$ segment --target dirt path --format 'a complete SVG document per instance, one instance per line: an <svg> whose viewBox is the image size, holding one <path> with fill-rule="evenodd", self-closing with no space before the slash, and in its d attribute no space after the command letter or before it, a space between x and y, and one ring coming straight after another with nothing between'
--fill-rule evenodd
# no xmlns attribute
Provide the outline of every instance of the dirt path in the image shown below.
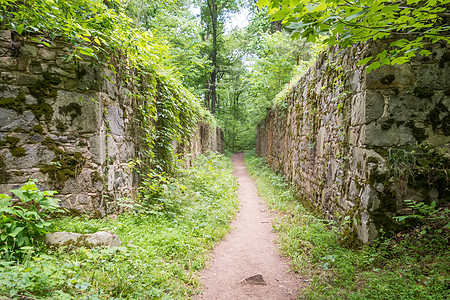
<svg viewBox="0 0 450 300"><path fill-rule="evenodd" d="M257 190L253 181L249 176L243 160L244 154L234 154L232 160L239 185L238 196L241 203L240 211L232 224L234 229L216 248L213 252L213 258L202 273L201 278L201 283L204 287L203 295L199 295L198 299L210 300L215 299L296 299L300 285L299 281L289 268L287 261L281 257L275 244L276 234L272 232L272 215L257 194ZM263 282L259 276L245 281L245 279L261 273Z"/></svg>

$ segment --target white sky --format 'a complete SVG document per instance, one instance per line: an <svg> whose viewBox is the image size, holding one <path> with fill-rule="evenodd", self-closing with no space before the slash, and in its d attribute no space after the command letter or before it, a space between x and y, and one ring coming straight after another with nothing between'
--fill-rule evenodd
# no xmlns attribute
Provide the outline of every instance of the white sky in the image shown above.
<svg viewBox="0 0 450 300"><path fill-rule="evenodd" d="M228 32L235 28L241 28L245 27L249 24L248 20L249 12L247 9L244 9L240 11L232 14L225 25L225 31ZM200 7L192 6L189 9L193 14L198 15L200 14Z"/></svg>

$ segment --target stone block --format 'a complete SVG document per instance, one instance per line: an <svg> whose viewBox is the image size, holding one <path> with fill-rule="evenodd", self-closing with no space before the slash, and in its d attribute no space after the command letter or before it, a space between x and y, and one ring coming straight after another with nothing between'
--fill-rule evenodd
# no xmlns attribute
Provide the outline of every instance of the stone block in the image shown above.
<svg viewBox="0 0 450 300"><path fill-rule="evenodd" d="M423 121L427 119L427 116L433 107L433 101L428 98L421 98L414 96L410 94L402 94L398 95L389 97L389 107L388 111L390 115L397 121L406 122L414 120Z"/></svg>
<svg viewBox="0 0 450 300"><path fill-rule="evenodd" d="M25 57L18 57L17 60L17 70L20 71L25 71L27 70L30 63L30 59Z"/></svg>
<svg viewBox="0 0 450 300"><path fill-rule="evenodd" d="M24 43L26 44L21 45L20 50L21 56L29 57L34 58L37 56L37 47L36 47L32 45L28 44Z"/></svg>
<svg viewBox="0 0 450 300"><path fill-rule="evenodd" d="M20 169L25 169L38 168L42 166L50 163L55 156L54 152L50 150L45 146L40 144L28 144L20 145L26 150L26 155L22 157L14 157L8 150L4 154L4 159L6 164L9 168Z"/></svg>
<svg viewBox="0 0 450 300"><path fill-rule="evenodd" d="M130 142L124 142L120 144L119 159L123 162L127 162L130 160L134 159L136 156L134 143Z"/></svg>
<svg viewBox="0 0 450 300"><path fill-rule="evenodd" d="M92 160L96 163L101 165L105 162L106 158L106 146L105 137L102 135L95 135L89 138L89 150L92 156Z"/></svg>
<svg viewBox="0 0 450 300"><path fill-rule="evenodd" d="M15 58L13 57L0 57L0 68L8 70L15 70L17 67L17 62Z"/></svg>
<svg viewBox="0 0 450 300"><path fill-rule="evenodd" d="M361 225L357 228L359 240L365 244L368 244L372 242L376 239L378 235L378 231L376 230L376 226L370 218L367 212L362 212L361 215Z"/></svg>
<svg viewBox="0 0 450 300"><path fill-rule="evenodd" d="M110 106L106 108L107 110L107 114L106 118L111 133L115 135L120 135L121 137L124 133L124 126L123 113L122 109L118 106Z"/></svg>
<svg viewBox="0 0 450 300"><path fill-rule="evenodd" d="M56 56L56 52L51 50L47 48L39 48L37 51L39 59L40 58L46 60L55 60L57 55Z"/></svg>
<svg viewBox="0 0 450 300"><path fill-rule="evenodd" d="M381 122L372 123L365 126L365 144L368 146L383 147L387 147L411 145L411 146L415 144L415 139L412 133L410 128L406 127L403 125L391 124L389 128L384 128Z"/></svg>
<svg viewBox="0 0 450 300"><path fill-rule="evenodd" d="M98 131L100 127L101 117L101 105L98 101L98 94L85 94L60 90L59 89L55 103L53 106L54 112L52 118L51 125L56 129L63 132L76 132L81 134L86 133L94 133Z"/></svg>
<svg viewBox="0 0 450 300"><path fill-rule="evenodd" d="M435 92L432 90L445 90L449 88L450 84L450 74L448 66L441 68L436 64L431 64L429 65L427 64L420 67L417 73L417 82L414 86L425 90L431 93Z"/></svg>
<svg viewBox="0 0 450 300"><path fill-rule="evenodd" d="M7 42L12 42L12 35L11 31L7 30L0 30L0 41Z"/></svg>
<svg viewBox="0 0 450 300"><path fill-rule="evenodd" d="M67 59L63 58L57 58L56 61L57 66L61 68L61 69L68 70L76 70L76 65L74 60L71 60L67 61Z"/></svg>
<svg viewBox="0 0 450 300"><path fill-rule="evenodd" d="M19 74L16 81L18 85L32 85L36 83L39 79L39 77L35 75L23 74Z"/></svg>
<svg viewBox="0 0 450 300"><path fill-rule="evenodd" d="M20 114L13 110L9 110L0 108L0 131L13 131L20 128L21 129L28 132L35 126L39 123L38 122L34 114L30 111L26 111Z"/></svg>
<svg viewBox="0 0 450 300"><path fill-rule="evenodd" d="M97 184L93 181L93 177L95 177L96 170L89 169L84 167L79 174L74 178L69 178L66 182L64 187L62 191L63 194L82 194L88 192L97 192L98 188Z"/></svg>
<svg viewBox="0 0 450 300"><path fill-rule="evenodd" d="M66 79L63 84L64 88L67 90L75 90L73 89L77 88L78 83L77 80L73 79Z"/></svg>
<svg viewBox="0 0 450 300"><path fill-rule="evenodd" d="M375 121L381 118L384 112L385 102L383 96L379 93L374 91L368 90L367 90L365 94L365 124Z"/></svg>
<svg viewBox="0 0 450 300"><path fill-rule="evenodd" d="M34 61L30 63L30 67L29 68L31 73L36 74L41 74L47 71L48 67L47 64L42 63L38 61Z"/></svg>
<svg viewBox="0 0 450 300"><path fill-rule="evenodd" d="M64 70L54 65L50 65L52 66L49 66L48 71L50 74L57 75L61 77L65 77L73 79L77 78L76 77L76 72L72 70L66 71L68 70Z"/></svg>
<svg viewBox="0 0 450 300"><path fill-rule="evenodd" d="M403 65L384 66L366 75L366 80L365 84L368 89L378 89L397 88L402 89L409 88L414 85L415 79L415 75L412 71L410 65L406 64L401 64Z"/></svg>
<svg viewBox="0 0 450 300"><path fill-rule="evenodd" d="M77 86L80 91L86 91L93 90L98 91L100 86L100 81L98 68L93 65L89 63L85 62L80 62L78 66L77 72L78 86Z"/></svg>
<svg viewBox="0 0 450 300"><path fill-rule="evenodd" d="M106 231L102 231L92 234L83 234L68 232L61 232L49 233L45 235L43 239L48 245L60 247L62 246L85 247L89 248L98 247L119 247L121 243L120 238L116 235L110 232Z"/></svg>
<svg viewBox="0 0 450 300"><path fill-rule="evenodd" d="M17 98L19 95L20 89L19 87L7 84L0 84L0 99L9 98Z"/></svg>
<svg viewBox="0 0 450 300"><path fill-rule="evenodd" d="M358 93L352 97L351 112L351 125L355 126L365 124L365 117L366 111L365 106L365 98L363 94L362 93Z"/></svg>
<svg viewBox="0 0 450 300"><path fill-rule="evenodd" d="M102 91L107 94L108 94L108 96L114 99L117 97L118 93L118 85L115 79L115 75L112 71L108 70L105 70L103 76L104 77L103 82L103 86Z"/></svg>

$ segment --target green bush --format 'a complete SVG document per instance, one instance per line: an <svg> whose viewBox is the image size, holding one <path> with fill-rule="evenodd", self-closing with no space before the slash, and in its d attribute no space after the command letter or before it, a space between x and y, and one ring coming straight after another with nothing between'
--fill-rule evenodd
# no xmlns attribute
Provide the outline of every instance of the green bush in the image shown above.
<svg viewBox="0 0 450 300"><path fill-rule="evenodd" d="M39 191L35 181L30 181L17 190L11 190L12 194L18 198L14 199L5 194L0 194L0 211L1 215L0 224L0 258L8 260L16 259L20 259L24 253L30 250L35 246L36 238L49 232L52 223L48 220L51 215L62 211L58 204L58 199L51 197L57 192L53 191Z"/></svg>

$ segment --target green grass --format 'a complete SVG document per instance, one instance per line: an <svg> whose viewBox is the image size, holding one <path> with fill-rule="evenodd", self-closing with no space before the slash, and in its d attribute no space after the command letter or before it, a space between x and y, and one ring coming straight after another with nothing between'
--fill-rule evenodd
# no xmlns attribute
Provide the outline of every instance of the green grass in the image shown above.
<svg viewBox="0 0 450 300"><path fill-rule="evenodd" d="M120 215L116 218L92 219L85 217L66 217L57 221L56 226L58 231L70 231L82 233L91 233L101 230L108 230L114 232L121 238L122 244L121 248L101 249L88 249L84 248L72 249L65 248L51 251L44 248L37 252L30 253L23 263L0 262L5 266L0 269L0 297L20 298L19 295L40 299L187 299L199 290L198 271L203 268L210 250L229 231L229 224L237 209L237 184L229 158L212 154L201 158L194 167L183 171L180 176L172 180L162 196L175 205L176 209L169 211L149 211L145 214L132 211Z"/></svg>
<svg viewBox="0 0 450 300"><path fill-rule="evenodd" d="M293 189L278 175L273 172L263 160L253 152L247 152L245 158L247 166L258 187L258 191L272 209L279 212L273 228L279 233L280 239L279 243L284 254L292 259L292 266L295 271L310 279L309 285L302 293L302 299L448 299L450 284L449 244L450 230L446 225L450 215L448 207L440 209L438 213L428 218L421 224L405 232L398 233L393 237L380 240L374 245L355 250L340 246L340 235L337 224L318 218L307 211L294 197Z"/></svg>

